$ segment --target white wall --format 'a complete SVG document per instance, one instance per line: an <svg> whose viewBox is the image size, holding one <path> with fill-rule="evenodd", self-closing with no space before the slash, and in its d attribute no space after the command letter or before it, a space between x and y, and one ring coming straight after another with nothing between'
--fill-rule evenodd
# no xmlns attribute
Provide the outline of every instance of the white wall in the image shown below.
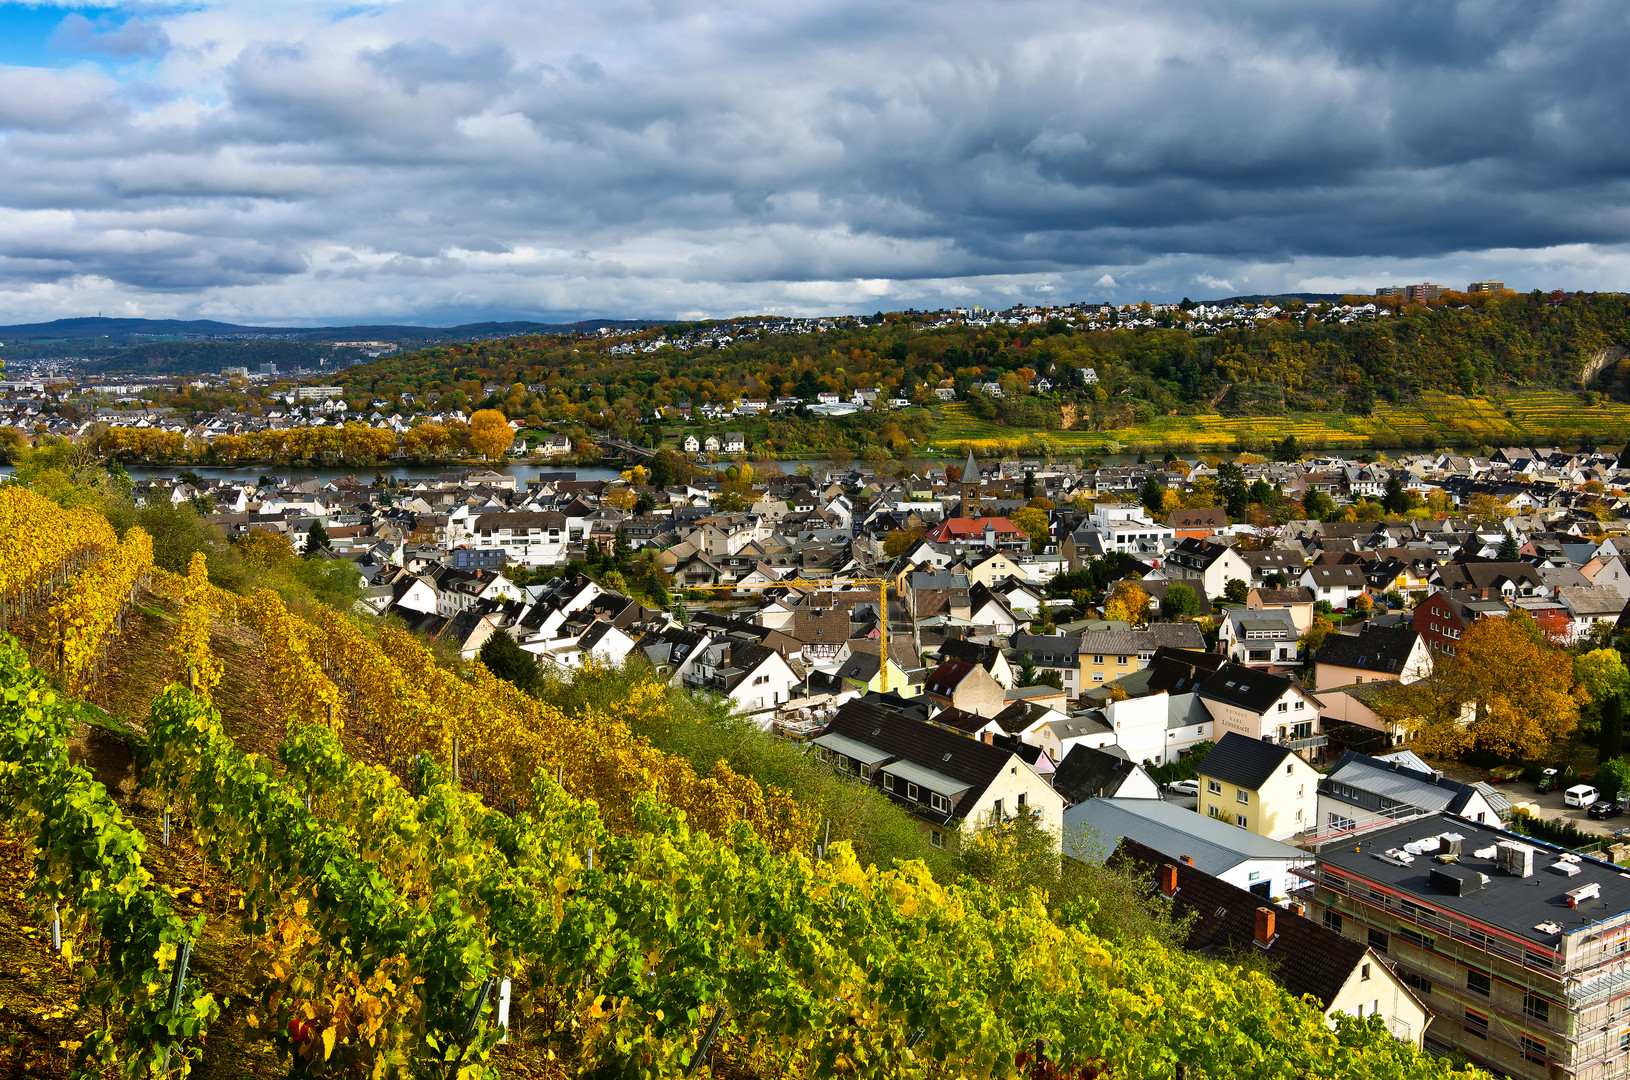
<svg viewBox="0 0 1630 1080"><path fill-rule="evenodd" d="M1170 694L1162 692L1143 697L1111 702L1106 709L1108 720L1116 735L1117 743L1133 763L1159 763L1164 761L1166 750L1166 729Z"/></svg>

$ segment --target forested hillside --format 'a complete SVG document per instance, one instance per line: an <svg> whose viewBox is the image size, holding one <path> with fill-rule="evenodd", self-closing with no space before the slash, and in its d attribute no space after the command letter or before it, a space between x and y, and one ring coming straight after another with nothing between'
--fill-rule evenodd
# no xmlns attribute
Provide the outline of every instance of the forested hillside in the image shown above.
<svg viewBox="0 0 1630 1080"><path fill-rule="evenodd" d="M951 384L983 419L1030 429L1098 430L1127 427L1160 416L1274 414L1295 411L1366 414L1380 401L1399 402L1429 391L1474 395L1515 388L1581 389L1581 373L1605 350L1630 343L1630 296L1599 294L1551 302L1537 295L1464 296L1451 293L1439 307L1411 305L1343 323L1340 310L1295 302L1257 325L1215 330L1192 323L1186 311L1149 312L1131 329L1064 316L1025 326L930 325L931 316L908 313L839 322L828 332L801 334L738 331L723 347L642 350L650 344L698 331L694 323L599 339L531 336L406 353L351 368L340 379L357 394L389 399L451 393L473 405L485 400L523 421L568 421L633 432L654 406L714 403L872 388L922 404L934 401L933 388ZM1592 385L1610 397L1630 397L1627 365L1610 363ZM977 383L1000 383L1002 398L969 393ZM1055 384L1039 394L1023 392L1038 374ZM1079 376L1084 367L1097 373L1095 386Z"/></svg>

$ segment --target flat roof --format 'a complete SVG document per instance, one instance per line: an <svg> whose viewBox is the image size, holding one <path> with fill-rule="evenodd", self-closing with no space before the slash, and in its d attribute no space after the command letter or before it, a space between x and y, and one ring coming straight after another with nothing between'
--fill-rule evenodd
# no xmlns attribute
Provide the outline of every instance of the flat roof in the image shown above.
<svg viewBox="0 0 1630 1080"><path fill-rule="evenodd" d="M1433 815L1370 834L1355 842L1331 844L1318 855L1321 864L1362 877L1449 913L1493 927L1520 938L1553 949L1560 949L1562 936L1581 931L1592 924L1630 912L1630 873L1587 856L1577 856L1577 872L1569 875L1550 869L1566 851L1538 840L1452 816ZM1431 885L1430 870L1444 867L1429 853L1416 854L1406 866L1380 857L1388 852L1448 832L1463 837L1457 868L1476 872L1488 878L1477 890L1461 896ZM1474 854L1506 841L1532 846L1536 851L1534 875L1523 879L1501 871L1495 859ZM1594 883L1600 894L1569 907L1568 892ZM1557 932L1538 929L1541 924L1557 926Z"/></svg>
<svg viewBox="0 0 1630 1080"><path fill-rule="evenodd" d="M939 772L901 759L884 766L881 770L945 796L952 797L968 789L971 785Z"/></svg>
<svg viewBox="0 0 1630 1080"><path fill-rule="evenodd" d="M826 733L811 741L816 745L843 755L857 762L869 765L874 765L891 757L889 753L838 733Z"/></svg>

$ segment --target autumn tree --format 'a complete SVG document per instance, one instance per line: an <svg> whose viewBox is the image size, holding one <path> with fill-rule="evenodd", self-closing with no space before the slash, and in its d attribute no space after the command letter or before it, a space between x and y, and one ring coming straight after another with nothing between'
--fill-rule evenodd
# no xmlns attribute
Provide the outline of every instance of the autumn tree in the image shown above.
<svg viewBox="0 0 1630 1080"><path fill-rule="evenodd" d="M1464 634L1454 655L1438 656L1433 676L1407 685L1397 684L1375 700L1372 707L1382 718L1412 730L1421 749L1428 753L1455 754L1473 747L1528 761L1544 758L1555 741L1571 733L1578 724L1580 699L1588 692L1575 692L1573 664L1566 653L1545 643L1530 618L1515 616L1479 619Z"/></svg>
<svg viewBox="0 0 1630 1080"><path fill-rule="evenodd" d="M1124 580L1116 585L1105 604L1104 617L1109 620L1139 624L1147 621L1150 599L1148 595L1136 581Z"/></svg>
<svg viewBox="0 0 1630 1080"><path fill-rule="evenodd" d="M1038 555L1044 552L1049 535L1049 515L1047 511L1032 507L1025 507L1013 512L1010 517L1012 524L1017 528L1030 540L1033 553Z"/></svg>
<svg viewBox="0 0 1630 1080"><path fill-rule="evenodd" d="M883 547L884 556L892 560L898 558L911 548L923 535L923 530L919 528L912 529L897 529L891 532L884 538Z"/></svg>
<svg viewBox="0 0 1630 1080"><path fill-rule="evenodd" d="M469 437L471 449L485 459L497 459L502 457L513 441L513 434L508 420L502 412L494 409L485 409L476 412L471 418L469 425Z"/></svg>

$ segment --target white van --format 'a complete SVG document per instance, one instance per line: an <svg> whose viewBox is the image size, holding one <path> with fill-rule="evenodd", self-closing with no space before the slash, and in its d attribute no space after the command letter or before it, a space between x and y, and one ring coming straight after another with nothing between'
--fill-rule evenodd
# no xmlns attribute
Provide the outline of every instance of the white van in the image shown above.
<svg viewBox="0 0 1630 1080"><path fill-rule="evenodd" d="M1566 790L1564 797L1566 807L1587 808L1598 801L1598 792L1593 786L1580 784Z"/></svg>

